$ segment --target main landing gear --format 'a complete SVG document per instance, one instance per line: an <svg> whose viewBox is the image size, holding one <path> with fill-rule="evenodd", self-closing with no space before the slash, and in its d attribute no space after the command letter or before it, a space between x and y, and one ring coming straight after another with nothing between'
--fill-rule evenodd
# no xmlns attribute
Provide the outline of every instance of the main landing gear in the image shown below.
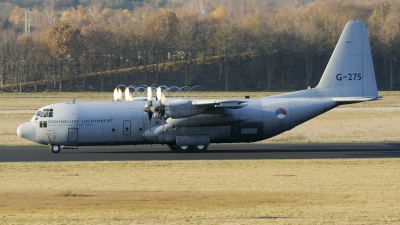
<svg viewBox="0 0 400 225"><path fill-rule="evenodd" d="M61 146L59 145L50 145L49 148L53 153L59 153L61 150Z"/></svg>
<svg viewBox="0 0 400 225"><path fill-rule="evenodd" d="M168 145L168 147L171 151L178 152L205 152L207 150L208 146L209 145L200 145L186 146Z"/></svg>

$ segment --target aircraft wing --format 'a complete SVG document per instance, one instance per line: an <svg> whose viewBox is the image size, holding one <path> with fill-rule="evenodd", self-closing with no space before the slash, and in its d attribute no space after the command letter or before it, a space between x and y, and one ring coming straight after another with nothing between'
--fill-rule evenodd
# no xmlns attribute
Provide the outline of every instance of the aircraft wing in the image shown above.
<svg viewBox="0 0 400 225"><path fill-rule="evenodd" d="M247 106L247 104L242 104L246 102L247 101L237 100L197 100L192 102L192 105L202 106L206 106L218 108L231 108L235 109L240 108Z"/></svg>

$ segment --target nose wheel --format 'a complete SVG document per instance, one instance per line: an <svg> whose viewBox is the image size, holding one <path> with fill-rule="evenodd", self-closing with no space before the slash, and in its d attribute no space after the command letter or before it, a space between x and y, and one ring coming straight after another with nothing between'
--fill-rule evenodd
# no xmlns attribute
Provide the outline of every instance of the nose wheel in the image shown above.
<svg viewBox="0 0 400 225"><path fill-rule="evenodd" d="M52 152L53 153L59 153L61 151L61 147L58 145L50 145L49 148Z"/></svg>

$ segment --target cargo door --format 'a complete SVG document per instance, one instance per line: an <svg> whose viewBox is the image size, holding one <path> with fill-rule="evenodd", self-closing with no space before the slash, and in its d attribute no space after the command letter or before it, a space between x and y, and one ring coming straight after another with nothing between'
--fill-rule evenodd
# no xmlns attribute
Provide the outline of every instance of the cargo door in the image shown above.
<svg viewBox="0 0 400 225"><path fill-rule="evenodd" d="M68 142L77 142L78 140L78 128L68 128Z"/></svg>

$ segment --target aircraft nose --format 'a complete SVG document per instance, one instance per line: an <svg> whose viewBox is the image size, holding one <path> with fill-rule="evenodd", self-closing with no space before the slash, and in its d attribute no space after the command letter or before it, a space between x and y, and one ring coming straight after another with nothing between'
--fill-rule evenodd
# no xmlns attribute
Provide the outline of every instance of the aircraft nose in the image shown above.
<svg viewBox="0 0 400 225"><path fill-rule="evenodd" d="M36 140L36 129L34 125L30 122L26 122L26 123L20 125L17 130L17 135L22 138L35 142Z"/></svg>

